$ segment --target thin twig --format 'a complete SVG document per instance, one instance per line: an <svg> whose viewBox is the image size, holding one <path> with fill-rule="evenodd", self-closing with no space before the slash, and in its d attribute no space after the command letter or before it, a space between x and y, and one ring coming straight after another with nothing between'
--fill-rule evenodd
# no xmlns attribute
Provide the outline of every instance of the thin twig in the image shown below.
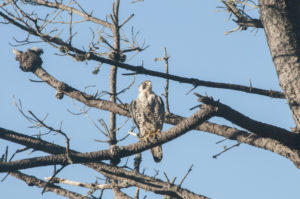
<svg viewBox="0 0 300 199"><path fill-rule="evenodd" d="M72 164L73 164L73 162L71 158L69 153L70 145L70 140L68 136L61 130L62 125L62 121L59 129L58 130L51 127L47 125L42 121L44 120L40 120L32 111L28 111L39 124L48 129L51 131L54 131L64 136L66 140L66 153L68 160L69 163Z"/></svg>
<svg viewBox="0 0 300 199"><path fill-rule="evenodd" d="M171 183L166 173L164 171L163 173L166 179L168 184L171 185Z"/></svg>
<svg viewBox="0 0 300 199"><path fill-rule="evenodd" d="M57 171L56 168L56 167L54 164L54 171L52 176L47 182L44 186L43 191L42 189L42 194L45 192L47 187L51 184L53 183L51 182L53 178L67 166L68 165L62 165L61 168L60 167Z"/></svg>
<svg viewBox="0 0 300 199"><path fill-rule="evenodd" d="M122 28L122 26L124 26L130 19L134 17L134 14L132 14L118 27Z"/></svg>
<svg viewBox="0 0 300 199"><path fill-rule="evenodd" d="M81 108L76 104L74 100L72 100L73 106L79 110L80 112L80 114L82 114L96 127L99 132L101 132L106 138L108 135L108 133L107 132L102 130L96 123L89 115L88 112L90 109L90 108L87 110L85 110L85 108L86 106L82 107L84 108ZM73 114L75 113L70 112Z"/></svg>
<svg viewBox="0 0 300 199"><path fill-rule="evenodd" d="M180 182L178 186L181 186L184 181L188 175L192 170L193 164L192 164L187 172L183 178Z"/></svg>
<svg viewBox="0 0 300 199"><path fill-rule="evenodd" d="M235 147L237 147L242 143L246 141L246 140L252 136L253 136L253 134L249 134L249 136L247 136L241 143L240 141L233 145L229 147L224 147L224 150L213 156L212 157L216 159L217 159L217 157L226 152L230 150ZM216 142L219 143L221 142Z"/></svg>
<svg viewBox="0 0 300 199"><path fill-rule="evenodd" d="M122 63L112 60L97 56L97 54L91 53L89 59L93 60L123 68L128 70L135 71L135 74L145 74L158 77L165 78L183 83L193 84L195 86L203 86L216 88L229 89L239 91L256 94L267 96L275 98L285 98L284 94L279 91L272 91L256 88L252 88L250 92L249 87L240 85L205 81L193 78L187 78L179 76L168 74L146 69L142 66L135 66L124 63ZM42 34L38 32L31 27L24 26L13 19L4 14L5 13L0 12L0 15L11 23L20 28L28 32L33 35L35 35L39 37L43 40L51 45L56 48L61 48L53 44L56 44L60 46L63 46L69 50L67 51L72 51L85 56L86 52L72 46L65 42L61 39L56 37L55 38L48 35Z"/></svg>

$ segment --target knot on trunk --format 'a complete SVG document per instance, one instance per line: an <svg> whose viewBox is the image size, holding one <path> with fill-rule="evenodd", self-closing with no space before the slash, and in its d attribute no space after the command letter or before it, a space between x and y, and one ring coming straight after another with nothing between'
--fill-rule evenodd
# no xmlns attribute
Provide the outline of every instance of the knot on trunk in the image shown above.
<svg viewBox="0 0 300 199"><path fill-rule="evenodd" d="M32 49L27 49L26 52L19 51L15 49L14 48L13 52L16 56L16 60L19 61L21 70L25 72L34 72L37 68L41 67L41 66L43 62L41 58L40 57L43 52L43 50L42 49L34 48Z"/></svg>

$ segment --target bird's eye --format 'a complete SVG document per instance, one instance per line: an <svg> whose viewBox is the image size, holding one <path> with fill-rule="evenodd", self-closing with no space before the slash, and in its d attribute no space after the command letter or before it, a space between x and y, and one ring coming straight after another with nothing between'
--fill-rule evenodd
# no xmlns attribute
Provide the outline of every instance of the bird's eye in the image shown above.
<svg viewBox="0 0 300 199"><path fill-rule="evenodd" d="M144 83L142 86L143 89L145 89L147 85Z"/></svg>

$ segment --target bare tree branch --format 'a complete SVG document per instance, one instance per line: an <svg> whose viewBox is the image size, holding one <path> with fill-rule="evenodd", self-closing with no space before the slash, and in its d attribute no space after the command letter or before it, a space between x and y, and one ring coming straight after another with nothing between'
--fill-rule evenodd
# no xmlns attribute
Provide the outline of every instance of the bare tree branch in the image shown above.
<svg viewBox="0 0 300 199"><path fill-rule="evenodd" d="M72 150L69 145L69 139L60 129L56 131L66 137L68 147L62 147L42 140L16 133L0 127L0 138L24 145L26 150L31 148L49 153L50 155L24 159L14 161L8 160L8 148L0 160L0 172L6 172L24 181L29 185L43 187L45 191L60 192L72 198L83 198L79 194L62 189L52 184L61 181L69 181L56 178L56 165L62 165L61 170L69 164L80 163L101 173L105 178L105 183L101 188L100 199L104 189L112 189L115 198L131 199L132 197L122 192L122 188L134 186L138 189L134 198L138 198L140 189L153 192L171 198L207 198L180 187L191 170L191 167L179 184L175 185L175 177L172 182L164 172L167 182L138 173L141 161L141 152L175 139L193 129L208 132L238 141L233 147L238 146L242 143L268 150L287 158L300 168L300 135L295 133L299 131L298 124L300 120L296 117L297 128L294 133L285 129L258 121L252 119L226 105L207 97L197 94L199 101L203 103L194 107L201 109L187 119L169 112L168 93L169 80L190 84L194 89L200 86L227 89L277 98L290 98L294 93L276 91L253 88L251 83L247 86L214 82L168 74L168 57L165 49L166 73L146 69L143 65L132 65L124 63L128 52L143 50L134 39L130 42L125 35L120 35L120 29L134 16L133 14L119 24L119 12L120 0L114 0L112 14L107 16L111 22L93 17L93 11L85 11L76 0L62 1L31 0L21 1L8 0L0 5L0 15L4 20L0 23L11 24L25 31L28 35L25 40L17 41L21 45L32 44L30 36L35 36L59 50L62 56L71 56L77 61L83 61L87 62L91 60L98 62L99 67L94 70L95 74L103 63L111 66L110 81L110 101L101 100L97 93L93 96L78 90L53 77L42 68L41 49L28 49L25 53L15 50L16 58L20 63L20 68L25 72L31 72L56 90L55 96L60 100L66 95L83 103L87 106L110 111L110 127L107 132L110 149L86 153L82 153ZM127 105L118 99L116 90L118 67L135 72L124 75L144 74L167 79L165 96L167 100L167 115L164 122L176 125L155 137L151 137L146 142L142 141L124 146L118 146L116 136L120 128L116 128L116 115L122 115L130 118ZM231 16L235 15L238 26L237 30L244 30L249 27L264 28L266 23L270 22L266 29L273 26L271 18L254 19L244 11L247 0L222 0ZM87 49L74 46L73 31L73 19L78 15L82 22L88 21L104 29L97 31L99 35L97 40L94 30L90 28L93 34ZM280 22L281 30L292 27L298 27L296 18L291 25L276 19L275 13L279 11L285 15L288 10L284 10L286 3L282 2L276 5L274 0L260 0L263 16L269 16L265 13L272 11L273 18ZM29 176L16 170L50 165L55 165L55 172L48 182L41 181L34 176ZM207 120L215 116L221 117L238 125L251 133L226 126L207 122ZM55 12L46 13L46 17L40 19L39 12L34 11L30 12L26 8L22 8L23 4L46 7ZM120 159L136 154L134 169L127 167L127 161L124 167L117 167ZM288 3L287 9L297 17L297 7L300 3ZM64 39L64 29L48 28L56 23L68 28L67 35L70 38ZM51 131L55 130L31 113L40 126L46 127ZM95 188L90 184L76 183L91 189L88 193L93 193ZM278 53L276 48L271 48L273 44L268 37L268 43L273 55ZM298 106L296 102L289 104L294 115ZM261 2L270 2L275 5L271 8L265 6ZM126 43L126 49L121 49L120 42ZM293 61L294 66L298 59L291 60L284 56L284 60ZM110 165L100 162L103 160L111 160ZM275 60L282 60L276 56L272 58L277 67ZM70 15L70 21L63 17ZM293 73L292 77L297 77L297 73ZM280 34L273 34L275 39ZM282 18L290 20L291 16ZM61 21L57 21L57 17L61 17ZM108 28L111 33L105 33ZM295 42L292 38L289 42ZM105 47L104 51L99 47ZM267 36L271 34L266 31ZM274 11L275 6L278 10Z"/></svg>
<svg viewBox="0 0 300 199"><path fill-rule="evenodd" d="M146 69L142 66L135 66L127 64L97 56L95 53L89 52L85 52L65 42L57 37L52 37L49 35L42 34L30 27L27 27L17 22L0 11L0 15L11 23L20 28L31 34L39 37L43 40L48 43L54 43L61 46L66 50L63 51L71 51L83 57L84 59L88 59L97 61L129 70L134 71L138 74L144 74L159 77L176 81L183 83L187 83L196 86L203 86L216 88L229 89L244 92L262 95L271 97L276 98L284 98L284 94L279 91L266 90L253 87L249 87L240 85L223 83L213 82L201 80L194 78L187 78L174 75L168 74Z"/></svg>
<svg viewBox="0 0 300 199"><path fill-rule="evenodd" d="M115 196L114 194L114 199L134 199L121 191L119 190L121 189L115 188L113 189Z"/></svg>
<svg viewBox="0 0 300 199"><path fill-rule="evenodd" d="M86 20L88 20L97 24L99 24L106 27L110 28L112 24L109 23L109 22L96 18L89 14L88 14L85 12L80 11L72 7L65 5L62 4L55 1L55 3L49 2L50 1L37 0L33 0L33 2L37 5L43 6L47 7L52 8L63 10L70 12L71 12L78 15L82 17Z"/></svg>
<svg viewBox="0 0 300 199"><path fill-rule="evenodd" d="M70 151L70 157L74 164L79 163L96 161L105 160L110 160L116 158L126 157L146 150L170 141L186 133L205 121L212 117L217 113L214 107L208 105L198 111L192 115L188 118L183 120L174 127L167 130L163 132L154 138L150 138L147 142L140 141L137 143L124 146L117 147L113 150L105 150L93 152L85 153L74 153ZM0 172L6 172L18 170L20 169L31 168L39 166L55 165L56 164L65 165L69 164L67 154L58 154L60 155L45 156L43 157L31 158L9 162L10 163L0 162Z"/></svg>
<svg viewBox="0 0 300 199"><path fill-rule="evenodd" d="M114 40L113 47L114 51L112 52L115 56L112 57L112 60L119 62L120 58L120 40L119 13L119 8L120 2L121 1L117 0L113 3L113 10L112 8L113 16L113 25L110 27L113 34L113 42ZM117 78L117 69L118 69L115 65L111 65L110 74L110 101L114 103L116 102ZM116 122L117 116L116 118L116 113L112 112L110 112L110 117L109 142L111 146L111 147L115 147L117 143L116 133ZM121 160L116 158L117 159L111 160L112 165L117 165L120 161ZM120 191L118 192L118 189L115 189L117 195Z"/></svg>
<svg viewBox="0 0 300 199"><path fill-rule="evenodd" d="M46 82L52 86L56 88L64 88L62 92L68 95L73 98L78 100L84 103L89 106L95 107L95 105L103 105L108 103L103 100L95 100L92 96L88 96L82 92L78 91L67 85L62 82L58 81L47 73L42 67L37 67L35 71L33 71L36 75ZM278 127L272 126L260 122L253 125L250 125L255 128L250 130L251 132L255 131L259 135L266 137L272 138L281 142L295 149L299 148L297 142L298 136L296 140L295 134L291 134L288 130L282 129ZM240 121L240 116L236 116L234 122L241 126L245 128L243 124L241 124L246 122L241 120ZM115 112L111 107L107 106L102 106L101 109L108 110ZM128 115L127 109L123 106L123 113L119 113L123 115ZM234 118L225 118L231 120ZM109 104L112 105L113 103ZM227 117L225 113L225 116ZM244 118L246 117L241 117Z"/></svg>
<svg viewBox="0 0 300 199"><path fill-rule="evenodd" d="M45 192L50 191L55 193L59 195L74 199L92 199L92 198L85 196L79 194L62 188L58 186L51 184L46 184L48 183L44 181L37 178L33 176L27 175L18 171L14 171L16 172L10 172L9 175L21 180L28 184L28 186L36 186L40 188L44 188L45 186Z"/></svg>
<svg viewBox="0 0 300 199"><path fill-rule="evenodd" d="M183 198L204 199L209 199L203 195L199 195L187 190L180 187L176 185L172 185L166 182L164 182L159 179L157 179L150 177L134 172L124 170L117 167L107 165L103 163L98 163L102 166L96 168L96 166L94 169L100 172L104 175L110 178L122 181L125 181L130 184L155 193L162 195L167 195L176 198L185 199Z"/></svg>
<svg viewBox="0 0 300 199"><path fill-rule="evenodd" d="M55 184L56 183L66 184L74 186L82 187L90 189L96 189L94 190L101 189L113 189L114 187L119 188L128 188L130 185L127 183L120 183L115 185L111 184L91 184L80 182L73 181L66 179L55 177L53 179L52 177L51 183ZM51 177L46 177L45 180L50 180Z"/></svg>
<svg viewBox="0 0 300 199"><path fill-rule="evenodd" d="M123 183L127 183L128 185L137 186L148 191L152 191L156 193L161 194L172 196L179 196L176 198L206 198L205 196L201 196L175 185L169 186L171 185L158 179L152 178L138 173L134 171L130 172L120 168L102 163L101 164L98 160L97 163L85 163L85 165L115 180L119 180ZM65 148L42 140L19 134L14 132L10 132L6 133L0 129L1 132L0 135L6 135L6 138L15 139L16 137L16 142L20 144L26 145L30 145L34 149L43 151L48 153L55 154L65 153ZM78 153L78 152L70 150L71 153Z"/></svg>
<svg viewBox="0 0 300 199"><path fill-rule="evenodd" d="M280 142L285 145L290 147L290 148L299 150L300 148L300 135L296 133L293 133L285 129L268 124L254 120L242 114L226 105L225 105L218 101L214 101L214 100L208 97L202 96L200 94L194 93L199 97L198 101L200 101L206 104L208 104L219 107L218 111L217 116L222 117L241 127L250 131L260 136L265 137L271 138Z"/></svg>
<svg viewBox="0 0 300 199"><path fill-rule="evenodd" d="M222 3L224 3L230 13L231 12L236 18L236 20L234 20L242 29L246 29L247 27L262 28L263 28L263 24L262 24L261 20L257 19L253 19L248 16L243 12L239 9L237 7L234 1L222 1Z"/></svg>
<svg viewBox="0 0 300 199"><path fill-rule="evenodd" d="M144 74L159 77L176 81L183 83L187 83L196 86L203 86L215 88L229 89L243 92L250 93L277 98L285 98L283 93L279 91L266 90L253 87L249 87L240 85L223 83L214 82L201 80L194 78L187 78L179 76L163 73L151 70L146 69L142 66L133 66L128 64L115 61L108 59L102 58L91 52L87 53L74 47L68 43L63 42L60 38L53 38L48 35L42 35L40 38L47 42L51 42L63 46L67 49L76 53L87 59L93 60L112 65L129 70L134 71L138 74ZM16 22L8 17L4 14L0 12L0 16L2 16L15 25L28 32L34 35L39 36L33 29L24 26Z"/></svg>
<svg viewBox="0 0 300 199"><path fill-rule="evenodd" d="M299 149L298 140L299 138L294 134L284 129L270 125L259 122L254 122L254 124L250 123L253 128L249 128L250 131L262 136L272 138L281 142L295 149ZM67 85L62 82L59 82L51 76L40 66L34 66L35 70L33 71L36 75L49 84L57 89L61 90L61 92L65 93L72 97L81 101L87 105L91 104L87 102L87 98L94 99L90 96L87 96L81 92L74 89ZM246 118L237 112L232 110L228 107L220 106L227 111L220 111L219 114L226 113L222 115L222 116L231 121L246 129L248 129L244 126L249 124L247 122L252 120L241 120L241 118ZM234 112L236 116L230 118L226 112ZM213 104L219 106L222 104L218 103L213 103L213 101L209 104ZM76 93L78 95L71 95L72 92ZM206 99L207 102L209 98L203 98L203 97L199 99ZM18 53L22 55L22 53ZM197 96L201 97L200 95ZM21 63L22 66L22 62Z"/></svg>

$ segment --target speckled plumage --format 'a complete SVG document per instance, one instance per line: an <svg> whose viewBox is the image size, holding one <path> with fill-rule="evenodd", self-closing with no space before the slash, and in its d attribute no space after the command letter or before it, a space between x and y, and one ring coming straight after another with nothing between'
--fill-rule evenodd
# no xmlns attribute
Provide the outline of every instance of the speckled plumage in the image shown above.
<svg viewBox="0 0 300 199"><path fill-rule="evenodd" d="M130 112L133 119L139 130L139 137L144 138L161 130L162 130L165 113L164 104L161 98L155 94L152 90L152 85L151 81L145 81L140 84L139 89L139 93L137 99L132 101L130 105ZM162 158L162 145L151 148L151 152L155 161L160 162Z"/></svg>

